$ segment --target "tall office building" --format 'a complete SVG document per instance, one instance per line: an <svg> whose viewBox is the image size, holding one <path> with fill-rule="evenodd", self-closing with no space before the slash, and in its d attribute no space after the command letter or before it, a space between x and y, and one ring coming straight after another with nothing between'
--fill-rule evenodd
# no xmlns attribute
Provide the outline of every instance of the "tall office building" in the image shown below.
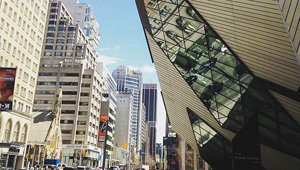
<svg viewBox="0 0 300 170"><path fill-rule="evenodd" d="M62 162L72 165L76 164L77 160L82 165L88 165L93 166L97 165L101 149L97 147L100 118L102 95L102 89L103 81L99 73L96 61L96 55L89 43L89 39L85 35L79 25L74 25L74 20L62 2L56 1L52 1L49 5L49 11L44 42L35 98L34 105L34 110L41 110L45 109L52 110L54 105L55 93L60 86L62 89L62 104L61 122L63 150L63 158ZM80 159L80 151L85 147L87 154Z"/></svg>
<svg viewBox="0 0 300 170"><path fill-rule="evenodd" d="M146 123L148 124L149 130L149 145L150 143L149 151L153 158L154 157L155 157L156 152L155 154L156 148L155 150L156 144L156 126L157 108L157 84L143 84L143 104L145 105L146 111Z"/></svg>
<svg viewBox="0 0 300 170"><path fill-rule="evenodd" d="M131 122L132 115L131 117L132 112L133 102L133 96L131 92L127 91L119 91L117 94L117 110L115 134L116 133L115 139L115 143L116 147L123 147L124 144L126 149L129 154L130 150L130 146L128 145L135 145L135 143L131 137L130 138L131 134L130 129L132 121Z"/></svg>
<svg viewBox="0 0 300 170"><path fill-rule="evenodd" d="M140 138L141 140L140 133L140 129L139 122L142 112L141 106L142 102L141 103L142 97L142 73L138 71L131 70L122 65L115 69L112 73L112 75L115 80L117 84L117 90L120 91L129 91L132 93L133 97L133 105L132 112L131 117L132 115L131 122L131 132L132 138L135 142L138 149L140 149Z"/></svg>
<svg viewBox="0 0 300 170"><path fill-rule="evenodd" d="M299 24L299 1L271 0L258 1L246 0L242 1L176 0L136 0L140 16L151 53L153 61L156 65L165 104L173 130L191 146L198 149L201 157L215 169L297 169L300 165L300 131L299 120L300 105L299 90L300 82L299 49L300 35Z"/></svg>
<svg viewBox="0 0 300 170"><path fill-rule="evenodd" d="M28 131L31 121L31 117L35 92L41 53L46 21L49 0L39 1L27 0L22 1L0 0L0 67L15 68L17 69L14 88L12 111L0 111L0 129L1 133L0 140L1 147L0 152L1 159L0 163L0 167L5 168L5 167L15 169L23 168L25 145L27 142ZM13 151L9 148L14 148L19 148ZM3 88L3 83L1 83L1 92ZM1 94L1 100L3 100L3 96Z"/></svg>
<svg viewBox="0 0 300 170"><path fill-rule="evenodd" d="M106 67L103 63L97 63L98 70L100 70L99 75L103 78L102 95L101 112L100 121L103 121L102 124L107 118L109 121L107 128L108 127L106 130L108 130L107 144L106 148L107 154L111 156L113 152L113 151L115 136L116 113L117 109L117 102L116 91L117 85L110 73ZM105 133L104 133L100 131L99 133L98 146L103 148L105 139ZM99 130L101 130L101 122L100 123ZM112 163L111 160L110 163Z"/></svg>
<svg viewBox="0 0 300 170"><path fill-rule="evenodd" d="M73 18L74 20L74 24L78 24L81 28L88 39L89 40L89 44L94 48L98 47L100 40L99 28L99 24L96 20L93 14L93 10L92 10L91 6L85 3L79 3L79 1L77 0L61 0L66 7Z"/></svg>

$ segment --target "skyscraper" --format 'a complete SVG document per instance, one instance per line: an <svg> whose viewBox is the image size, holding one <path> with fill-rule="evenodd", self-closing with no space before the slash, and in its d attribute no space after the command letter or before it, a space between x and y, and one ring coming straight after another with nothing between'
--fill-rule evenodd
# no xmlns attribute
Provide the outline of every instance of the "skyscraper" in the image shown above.
<svg viewBox="0 0 300 170"><path fill-rule="evenodd" d="M98 157L102 151L97 147L100 118L103 80L99 74L100 70L97 66L96 60L97 56L93 49L88 43L89 39L85 35L79 25L75 25L73 18L61 1L54 0L49 5L49 14L47 20L45 38L42 51L41 65L40 66L34 105L34 110L53 110L56 89L62 87L62 98L61 122L63 150L63 155L69 155L64 157L62 161L70 165L74 165L78 159L72 155L78 155L78 149L85 147L90 154L80 160L80 164L93 166L98 164Z"/></svg>
<svg viewBox="0 0 300 170"><path fill-rule="evenodd" d="M1 81L1 101L4 101L5 97L12 98L13 101L12 110L6 111L1 110L0 115L0 129L1 131L0 142L2 146L0 150L0 154L1 158L0 165L2 168L23 169L24 161L25 143L27 143L29 125L30 125L35 92L41 55L43 40L47 18L49 0L39 1L22 1L0 0L0 7L0 66L3 68L12 68L17 69L14 83L5 84L2 78ZM18 151L11 152L8 148L13 147L10 143L17 143ZM11 90L14 86L14 92L8 90L4 95L3 91L6 86L11 86Z"/></svg>
<svg viewBox="0 0 300 170"><path fill-rule="evenodd" d="M201 157L215 169L297 169L300 165L300 149L299 140L300 134L299 117L300 105L299 92L300 80L299 49L300 38L299 15L295 15L299 10L298 2L294 1L274 0L255 1L247 0L243 1L171 0L146 0L142 1L136 0L140 16L152 56L153 61L156 66L168 115L173 129L194 148L198 148Z"/></svg>
<svg viewBox="0 0 300 170"><path fill-rule="evenodd" d="M109 120L108 127L106 130L108 130L107 136L106 150L108 154L108 155L112 155L113 151L114 144L115 138L115 126L116 118L117 104L116 89L117 85L110 73L106 67L103 63L97 63L97 67L99 71L100 76L103 78L102 95L101 112L100 121L104 121L104 122L100 123L99 128L99 130L104 127L101 126L105 121L105 117ZM99 135L98 146L104 146L105 133L99 131Z"/></svg>
<svg viewBox="0 0 300 170"><path fill-rule="evenodd" d="M146 108L146 123L148 124L149 130L149 145L150 143L149 151L153 158L154 157L155 157L156 152L155 154L156 148L155 150L156 144L156 126L157 108L157 84L143 84L143 100L142 100Z"/></svg>
<svg viewBox="0 0 300 170"><path fill-rule="evenodd" d="M142 73L138 71L131 70L122 65L112 72L112 75L115 80L117 84L117 90L120 91L129 91L132 93L133 97L133 104L131 118L131 126L130 130L131 132L132 138L135 142L135 147L136 145L139 150L140 146L139 137L140 139L139 120L140 119L142 112L141 107L142 101L141 103L142 97Z"/></svg>
<svg viewBox="0 0 300 170"><path fill-rule="evenodd" d="M93 14L93 10L92 10L91 6L85 3L81 3L77 0L61 0L68 10L69 12L72 16L74 20L74 23L78 24L81 28L85 35L88 39L90 41L88 41L92 48L94 48L98 47L100 40L99 28L99 24L96 20Z"/></svg>

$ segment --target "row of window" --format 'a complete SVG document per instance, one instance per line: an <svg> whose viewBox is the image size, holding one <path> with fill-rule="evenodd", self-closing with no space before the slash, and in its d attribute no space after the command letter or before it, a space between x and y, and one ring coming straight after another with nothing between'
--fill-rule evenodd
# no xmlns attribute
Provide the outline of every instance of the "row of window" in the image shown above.
<svg viewBox="0 0 300 170"><path fill-rule="evenodd" d="M23 63L25 58L25 54L21 52L20 46L15 46L18 45L10 42L8 41L10 40L5 39L1 42L2 38L0 35L0 39L1 45L2 43L2 49L6 51L6 52L10 54L18 60L22 59L21 60L22 64ZM21 36L21 38L19 42L19 44L23 46L24 49L28 49L26 50L37 59L39 59L41 53L40 52L37 48L36 49L32 43L31 43L25 38L23 42L23 36Z"/></svg>
<svg viewBox="0 0 300 170"><path fill-rule="evenodd" d="M13 141L14 142L21 142L25 143L26 142L27 132L28 129L27 124L24 125L22 129L21 134L20 133L21 128L20 123L21 122L17 122L14 127L14 131L12 131L12 119L10 119L6 122L5 127L5 129L3 139L4 141L9 142ZM0 117L0 131L2 131L2 120ZM1 133L0 135L2 135ZM20 137L22 138L19 138Z"/></svg>
<svg viewBox="0 0 300 170"><path fill-rule="evenodd" d="M74 33L57 33L56 37L57 36L58 37L74 37L77 35ZM55 33L47 33L47 37L55 37L55 35Z"/></svg>

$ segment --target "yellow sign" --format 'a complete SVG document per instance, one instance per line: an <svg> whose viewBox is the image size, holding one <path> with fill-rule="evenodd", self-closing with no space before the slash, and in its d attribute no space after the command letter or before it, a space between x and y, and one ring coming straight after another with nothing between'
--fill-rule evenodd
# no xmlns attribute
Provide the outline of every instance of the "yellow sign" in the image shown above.
<svg viewBox="0 0 300 170"><path fill-rule="evenodd" d="M85 155L86 152L85 149L82 149L82 155Z"/></svg>
<svg viewBox="0 0 300 170"><path fill-rule="evenodd" d="M53 148L55 148L55 141L51 141L50 147Z"/></svg>
<svg viewBox="0 0 300 170"><path fill-rule="evenodd" d="M33 159L33 154L30 154L30 159Z"/></svg>
<svg viewBox="0 0 300 170"><path fill-rule="evenodd" d="M122 149L127 149L127 144L128 143L124 142L122 144Z"/></svg>

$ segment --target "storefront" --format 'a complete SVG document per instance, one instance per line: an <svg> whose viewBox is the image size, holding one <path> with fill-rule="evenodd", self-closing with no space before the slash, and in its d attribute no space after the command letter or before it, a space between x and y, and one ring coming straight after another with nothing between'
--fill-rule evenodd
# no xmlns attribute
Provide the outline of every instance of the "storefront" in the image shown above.
<svg viewBox="0 0 300 170"><path fill-rule="evenodd" d="M0 168L4 168L21 169L22 167L23 160L24 154L24 143L18 142L13 142L9 143L0 143L1 148L0 167Z"/></svg>
<svg viewBox="0 0 300 170"><path fill-rule="evenodd" d="M66 163L67 165L78 166L84 166L97 167L99 164L99 157L102 153L101 148L95 147L88 145L76 145L69 144L71 145L63 145L62 154L62 163Z"/></svg>

